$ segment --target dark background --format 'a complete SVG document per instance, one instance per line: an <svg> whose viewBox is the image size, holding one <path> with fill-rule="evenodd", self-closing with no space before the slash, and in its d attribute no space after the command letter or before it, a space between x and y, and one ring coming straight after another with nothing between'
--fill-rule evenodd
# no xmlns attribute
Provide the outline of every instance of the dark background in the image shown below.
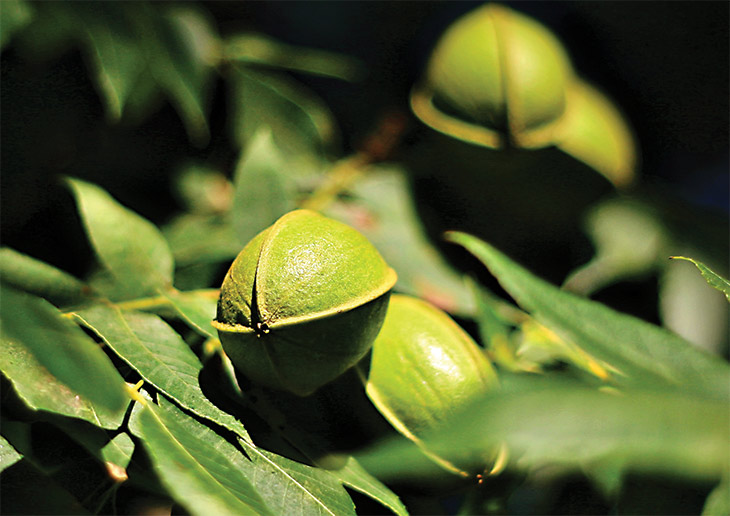
<svg viewBox="0 0 730 516"><path fill-rule="evenodd" d="M110 126L105 123L102 106L79 51L73 49L45 63L25 61L11 45L2 54L1 112L0 215L2 243L77 274L85 273L93 259L70 196L57 180L62 175L72 175L99 183L124 204L161 225L180 209L169 182L176 166L188 157L205 158L229 171L237 151L226 137L225 120L227 109L221 85L216 90L211 112L212 141L203 149L191 147L177 115L167 104L140 126ZM611 2L514 2L506 4L534 17L551 28L566 45L579 74L601 87L621 107L635 129L641 151L643 183L661 183L690 203L728 214L728 65L728 2ZM348 153L371 129L380 115L390 110L407 111L407 96L440 33L457 17L480 4L472 2L433 2L206 2L201 5L212 13L222 35L251 28L292 44L325 49L354 56L366 63L369 73L360 84L297 74L297 78L316 91L332 109L342 132L342 153Z"/></svg>

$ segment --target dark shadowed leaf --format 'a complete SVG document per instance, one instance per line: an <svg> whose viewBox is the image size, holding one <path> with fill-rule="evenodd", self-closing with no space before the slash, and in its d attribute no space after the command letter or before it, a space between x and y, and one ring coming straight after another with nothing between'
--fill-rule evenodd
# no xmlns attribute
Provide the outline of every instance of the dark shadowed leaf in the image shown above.
<svg viewBox="0 0 730 516"><path fill-rule="evenodd" d="M121 118L131 97L135 92L135 86L141 79L143 74L149 74L144 47L139 46L139 39L134 21L134 6L121 2L105 2L94 4L69 5L67 11L68 16L73 17L79 25L79 31L85 38L85 50L94 71L96 86L105 104L109 120L116 121Z"/></svg>
<svg viewBox="0 0 730 516"><path fill-rule="evenodd" d="M270 129L277 146L287 158L287 174L297 177L307 176L320 171L322 155L334 138L335 130L331 114L319 99L307 93L301 85L290 82L281 77L239 67L235 69L231 79L230 101L233 110L231 127L233 140L243 149L250 144L255 134L262 129Z"/></svg>
<svg viewBox="0 0 730 516"><path fill-rule="evenodd" d="M195 414L215 422L246 439L250 439L242 424L232 416L220 410L207 399L200 388L198 376L203 366L190 348L172 328L156 315L144 313L122 311L115 307L99 305L75 313L76 317L86 326L95 332L123 359L147 381Z"/></svg>
<svg viewBox="0 0 730 516"><path fill-rule="evenodd" d="M722 516L730 514L730 481L728 478L729 470L725 477L709 495L703 508L702 516Z"/></svg>
<svg viewBox="0 0 730 516"><path fill-rule="evenodd" d="M0 5L0 49L4 48L6 44L10 41L14 33L22 29L32 19L33 11L29 4L23 0L4 0Z"/></svg>
<svg viewBox="0 0 730 516"><path fill-rule="evenodd" d="M229 217L218 215L184 214L177 218L164 228L164 234L174 255L175 261L178 266L183 266L200 263L211 263L227 261L232 261L243 246L235 232Z"/></svg>
<svg viewBox="0 0 730 516"><path fill-rule="evenodd" d="M41 60L54 58L60 55L70 47L76 38L80 35L77 22L62 2L34 3L32 16L29 23L24 26L23 30L17 31L15 35L15 47L22 55L28 58ZM0 2L4 9L7 2ZM27 2L20 0L22 4L31 5ZM7 21L2 19L2 23Z"/></svg>
<svg viewBox="0 0 730 516"><path fill-rule="evenodd" d="M272 224L281 216L295 207L294 198L295 191L291 176L286 175L287 167L286 161L275 144L270 131L263 127L253 137L237 165L234 181L235 192L232 210L232 219L235 232L242 247L258 233Z"/></svg>
<svg viewBox="0 0 730 516"><path fill-rule="evenodd" d="M178 5L160 8L146 3L134 3L134 10L138 33L139 43L146 51L151 72L155 80L166 93L182 118L191 141L198 146L204 145L210 137L206 114L209 89L217 57L216 52L217 36L206 12L191 5Z"/></svg>
<svg viewBox="0 0 730 516"><path fill-rule="evenodd" d="M157 228L150 222L117 203L107 192L95 185L77 179L68 179L69 183L76 198L81 216L87 232L95 250L101 261L111 274L116 283L124 285L129 297L141 297L172 285L173 260L167 243Z"/></svg>
<svg viewBox="0 0 730 516"><path fill-rule="evenodd" d="M227 212L230 208L233 196L233 186L225 174L218 169L203 162L191 161L182 165L174 177L174 192L179 201L183 204L187 212L199 214L222 214Z"/></svg>
<svg viewBox="0 0 730 516"><path fill-rule="evenodd" d="M69 274L46 263L6 247L0 249L0 280L16 288L45 298L58 305L66 305L85 300L84 285L81 281Z"/></svg>
<svg viewBox="0 0 730 516"><path fill-rule="evenodd" d="M56 480L42 471L27 460L22 460L3 472L2 482L0 482L0 500L2 500L2 514L55 515L81 515L90 514L78 500Z"/></svg>
<svg viewBox="0 0 730 516"><path fill-rule="evenodd" d="M134 450L134 444L128 434L124 432L120 432L110 439L110 433L95 426L91 426L81 421L65 418L51 417L46 420L62 431L101 463L106 468L108 476L116 482L122 482L128 479L126 470Z"/></svg>
<svg viewBox="0 0 730 516"><path fill-rule="evenodd" d="M539 322L597 359L607 363L619 372L612 379L621 384L665 386L686 389L703 395L727 400L730 396L730 366L720 358L701 351L673 333L630 316L615 311L601 304L561 290L536 277L485 242L464 233L453 232L448 234L448 239L465 247L482 261L497 278L506 291Z"/></svg>
<svg viewBox="0 0 730 516"><path fill-rule="evenodd" d="M129 401L125 383L101 348L79 328L44 299L3 287L1 316L3 345L1 349L0 362L2 370L13 383L20 396L33 408L46 410L84 419L102 427L113 428L119 425Z"/></svg>
<svg viewBox="0 0 730 516"><path fill-rule="evenodd" d="M143 404L138 403L133 411L130 426L134 434L141 439L162 482L176 501L193 514L198 515L214 514L219 515L272 514L242 469L241 464L247 460L243 454L223 438L168 404L163 408L148 401Z"/></svg>
<svg viewBox="0 0 730 516"><path fill-rule="evenodd" d="M404 173L398 169L381 167L371 171L351 188L355 200L336 204L327 209L327 214L345 222L359 230L377 247L391 267L399 273L397 287L400 291L424 298L445 310L464 315L473 313L472 296L462 279L445 261L434 246L429 241L418 217Z"/></svg>

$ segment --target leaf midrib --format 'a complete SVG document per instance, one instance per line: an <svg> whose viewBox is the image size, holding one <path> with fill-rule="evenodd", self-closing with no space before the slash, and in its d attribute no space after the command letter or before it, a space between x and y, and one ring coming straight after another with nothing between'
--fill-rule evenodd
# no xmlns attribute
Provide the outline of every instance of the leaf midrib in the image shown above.
<svg viewBox="0 0 730 516"><path fill-rule="evenodd" d="M148 411L153 416L165 433L169 435L172 441L186 456L190 458L196 467L204 473L204 475L212 479L214 483L220 487L225 493L233 498L237 503L242 504L252 510L252 514L258 514L252 506L240 499L234 494L223 484L191 453L187 449L168 428L156 412L155 409L150 409L147 405L143 408ZM264 501L264 506L268 507L265 503Z"/></svg>

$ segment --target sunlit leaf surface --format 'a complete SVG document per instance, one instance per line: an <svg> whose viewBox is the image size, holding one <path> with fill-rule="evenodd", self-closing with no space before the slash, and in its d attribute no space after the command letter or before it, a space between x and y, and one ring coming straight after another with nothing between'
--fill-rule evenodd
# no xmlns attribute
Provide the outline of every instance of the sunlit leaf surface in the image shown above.
<svg viewBox="0 0 730 516"><path fill-rule="evenodd" d="M249 468L249 477L276 514L349 515L355 515L354 506L350 498L335 476L331 475L328 471L301 464L259 448L254 448L248 443L240 441L253 463L253 468Z"/></svg>
<svg viewBox="0 0 730 516"><path fill-rule="evenodd" d="M5 247L0 249L0 277L2 281L16 288L45 298L60 305L73 303L84 299L84 285L81 281L69 274L46 263Z"/></svg>
<svg viewBox="0 0 730 516"><path fill-rule="evenodd" d="M81 418L104 428L115 428L120 424L129 400L126 394L124 381L100 347L80 329L45 300L7 288L3 288L0 315L2 323L2 346L0 350L0 367L5 375L10 379L19 395L31 408L46 410L73 417Z"/></svg>
<svg viewBox="0 0 730 516"><path fill-rule="evenodd" d="M15 449L4 437L0 436L0 472L11 466L21 460L23 456L15 450Z"/></svg>
<svg viewBox="0 0 730 516"><path fill-rule="evenodd" d="M163 407L147 402L135 407L130 424L134 434L139 437L150 455L154 467L164 484L177 501L193 514L200 515L215 514L219 515L272 514L244 472L241 463L247 459L223 438L180 412L169 404Z"/></svg>
<svg viewBox="0 0 730 516"><path fill-rule="evenodd" d="M212 290L186 292L174 291L170 291L166 293L166 297L170 302L181 317L192 327L202 335L208 337L216 338L217 334L211 323L215 315L218 296L218 290Z"/></svg>
<svg viewBox="0 0 730 516"><path fill-rule="evenodd" d="M69 179L69 183L77 200L79 210L87 232L95 250L101 261L113 276L116 283L124 286L129 296L143 296L168 287L172 284L173 260L167 244L156 226L118 203L105 191L97 186L77 179Z"/></svg>
<svg viewBox="0 0 730 516"><path fill-rule="evenodd" d="M135 448L135 445L128 433L119 433L113 438L101 449L101 453L108 471L112 478L118 481L122 481L126 480L126 469L130 461Z"/></svg>
<svg viewBox="0 0 730 516"><path fill-rule="evenodd" d="M220 410L207 399L201 390L198 378L202 365L190 348L174 330L156 315L137 312L125 312L113 307L98 305L75 313L76 317L86 326L95 332L121 357L138 372L144 379L194 413L217 423L233 431L242 437L248 439L248 435L242 424L231 415Z"/></svg>
<svg viewBox="0 0 730 516"><path fill-rule="evenodd" d="M631 385L661 385L684 389L703 395L728 400L730 396L730 366L718 357L702 352L673 333L630 316L614 311L601 304L561 290L536 277L485 242L466 234L454 232L449 234L449 240L464 246L481 260L497 278L508 293L539 322L598 359L611 365L618 373L611 376L616 383Z"/></svg>

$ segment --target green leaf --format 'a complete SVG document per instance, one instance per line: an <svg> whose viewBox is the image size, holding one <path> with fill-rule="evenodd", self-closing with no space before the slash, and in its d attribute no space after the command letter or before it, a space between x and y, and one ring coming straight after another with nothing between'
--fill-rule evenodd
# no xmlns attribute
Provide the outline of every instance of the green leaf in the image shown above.
<svg viewBox="0 0 730 516"><path fill-rule="evenodd" d="M354 457L348 457L346 464L340 469L329 471L334 475L345 485L377 501L389 509L395 514L399 516L408 516L408 511L399 498L399 497L378 480L365 470L357 461Z"/></svg>
<svg viewBox="0 0 730 516"><path fill-rule="evenodd" d="M280 217L294 208L294 188L290 176L286 175L286 161L275 144L270 131L262 128L252 138L236 168L234 183L235 191L232 209L232 220L234 229L242 247L257 234L271 225Z"/></svg>
<svg viewBox="0 0 730 516"><path fill-rule="evenodd" d="M22 460L11 468L4 471L0 485L0 496L3 514L56 515L83 515L90 514L86 508L67 490L54 479L26 460Z"/></svg>
<svg viewBox="0 0 730 516"><path fill-rule="evenodd" d="M69 183L76 198L84 225L95 250L101 261L113 276L116 283L125 286L129 297L139 297L169 288L172 284L173 266L173 259L167 244L156 226L118 203L105 191L98 186L76 179L68 179Z"/></svg>
<svg viewBox="0 0 730 516"><path fill-rule="evenodd" d="M230 261L236 256L243 246L235 232L229 217L224 217L217 215L183 214L164 228L164 234L174 255L175 262L179 267L194 264Z"/></svg>
<svg viewBox="0 0 730 516"><path fill-rule="evenodd" d="M275 514L290 514L297 513L317 515L355 515L355 509L351 499L336 477L327 470L315 468L296 462L253 446L249 443L239 440L241 445L249 456L253 464L249 476L256 487L272 509Z"/></svg>
<svg viewBox="0 0 730 516"><path fill-rule="evenodd" d="M217 338L217 333L213 328L211 323L215 316L219 290L213 290L182 292L176 290L167 292L165 295L176 311L185 321L189 325L202 335L211 338Z"/></svg>
<svg viewBox="0 0 730 516"><path fill-rule="evenodd" d="M221 214L228 211L232 202L233 192L232 184L221 171L204 163L196 162L189 162L183 165L176 174L174 187L176 196L189 212L199 214Z"/></svg>
<svg viewBox="0 0 730 516"><path fill-rule="evenodd" d="M234 70L231 77L230 104L233 110L231 127L233 140L242 148L246 148L260 129L269 128L277 146L287 158L287 174L298 176L312 175L312 170L319 172L323 153L335 137L335 129L332 115L322 101L305 91L302 86L273 75L240 68Z"/></svg>
<svg viewBox="0 0 730 516"><path fill-rule="evenodd" d="M3 246L0 250L0 280L16 288L45 298L57 305L67 305L86 299L85 285L81 281L69 274L46 263Z"/></svg>
<svg viewBox="0 0 730 516"><path fill-rule="evenodd" d="M127 479L126 469L130 462L135 446L129 434L123 432L118 434L107 443L101 450L101 454L110 475L117 481L123 481Z"/></svg>
<svg viewBox="0 0 730 516"><path fill-rule="evenodd" d="M67 51L79 34L78 26L74 18L62 2L53 2L43 3L32 3L33 9L33 15L29 23L20 31L16 32L14 45L22 56L32 60L43 61L57 57Z"/></svg>
<svg viewBox="0 0 730 516"><path fill-rule="evenodd" d="M131 431L141 439L162 482L177 502L193 514L208 515L272 514L244 472L242 465L247 459L223 438L181 413L169 404L158 406L150 402L135 405L130 422Z"/></svg>
<svg viewBox="0 0 730 516"><path fill-rule="evenodd" d="M720 479L730 457L730 442L726 439L730 428L726 401L703 398L673 390L633 390L600 392L577 383L555 378L521 376L504 378L501 389L487 394L468 407L446 427L425 437L429 447L441 454L453 453L470 454L475 457L491 446L505 443L509 454L509 467L524 470L556 465L572 468L617 468L621 470L698 479L703 481ZM392 478L425 469L411 449L397 441L374 447L360 456L362 462L374 474Z"/></svg>
<svg viewBox="0 0 730 516"><path fill-rule="evenodd" d="M476 303L474 319L478 326L481 341L496 364L510 371L517 371L525 368L530 369L529 365L523 363L517 356L516 346L510 338L511 328L503 319L499 312L503 305L496 296L473 281L470 281Z"/></svg>
<svg viewBox="0 0 730 516"><path fill-rule="evenodd" d="M142 42L138 20L139 2L134 6L124 2L84 3L55 2L36 5L38 15L22 36L22 50L29 50L43 57L62 53L69 43L79 47L87 62L92 79L104 105L108 119L116 123L124 116L139 121L149 113L159 92L159 88L152 78L148 63L148 50Z"/></svg>
<svg viewBox="0 0 730 516"><path fill-rule="evenodd" d="M357 80L363 76L364 72L362 63L351 57L331 52L289 45L273 39L262 34L250 33L240 33L231 37L225 42L224 55L229 60L257 65L262 65L351 81Z"/></svg>
<svg viewBox="0 0 730 516"><path fill-rule="evenodd" d="M724 399L730 398L730 367L722 359L699 350L673 333L630 316L615 311L601 304L561 290L536 277L485 242L464 233L450 232L446 238L463 246L483 262L511 296L540 323L557 333L564 340L572 343L599 361L606 362L619 372L612 379L621 384L668 386L685 389L702 395Z"/></svg>
<svg viewBox="0 0 730 516"><path fill-rule="evenodd" d="M3 345L0 351L0 368L13 383L19 395L32 409L40 409L83 419L104 428L114 428L119 426L129 401L125 383L109 359L95 342L45 300L4 287L2 291L2 308L0 312Z"/></svg>
<svg viewBox="0 0 730 516"><path fill-rule="evenodd" d="M21 460L23 456L15 450L15 449L4 437L0 436L0 472L11 466Z"/></svg>
<svg viewBox="0 0 730 516"><path fill-rule="evenodd" d="M68 15L75 18L86 39L85 49L94 71L96 85L103 100L110 120L117 121L121 118L130 98L134 94L136 84L142 74L148 73L144 49L140 47L138 35L136 30L130 5L122 3L105 3L96 4L82 4L67 6Z"/></svg>
<svg viewBox="0 0 730 516"><path fill-rule="evenodd" d="M33 16L33 11L28 3L23 0L3 0L0 4L0 49L3 49L9 42L14 34L20 30L29 23Z"/></svg>
<svg viewBox="0 0 730 516"><path fill-rule="evenodd" d="M563 288L583 295L587 295L621 279L641 276L649 273L658 265L668 243L667 231L658 216L645 204L632 199L622 198L612 198L592 208L585 220L586 231L590 237L596 250L594 258L576 271L566 280Z"/></svg>
<svg viewBox="0 0 730 516"><path fill-rule="evenodd" d="M675 259L688 261L694 264L698 269L709 285L725 294L726 298L730 301L730 282L713 271L703 263L694 259L681 256L672 256L671 259Z"/></svg>
<svg viewBox="0 0 730 516"><path fill-rule="evenodd" d="M190 348L174 330L156 315L137 312L124 312L115 307L98 305L79 311L74 314L83 324L96 333L124 360L140 374L145 380L195 414L210 420L234 432L245 439L250 439L242 424L232 416L220 410L207 399L201 390L198 380L202 365Z"/></svg>
<svg viewBox="0 0 730 516"><path fill-rule="evenodd" d="M723 516L730 513L730 482L727 475L709 495L702 510L702 516Z"/></svg>
<svg viewBox="0 0 730 516"><path fill-rule="evenodd" d="M117 482L128 480L126 470L134 450L134 444L126 432L120 432L111 439L106 431L78 420L59 417L48 417L44 419L62 431L87 451L90 455L94 457L105 467L110 478Z"/></svg>
<svg viewBox="0 0 730 516"><path fill-rule="evenodd" d="M369 172L352 187L353 200L334 204L326 210L327 214L344 222L359 230L377 247L391 267L398 272L397 290L424 298L447 311L464 315L471 314L474 309L472 296L462 279L445 261L428 239L419 218L403 170L381 167Z"/></svg>
<svg viewBox="0 0 730 516"><path fill-rule="evenodd" d="M138 36L147 53L150 69L156 81L167 94L183 120L191 141L198 146L203 146L208 142L210 135L206 116L208 95L216 61L217 36L206 12L193 6L177 5L167 8L159 8L146 3L135 3L135 8Z"/></svg>
<svg viewBox="0 0 730 516"><path fill-rule="evenodd" d="M698 273L697 268L689 265L681 265L671 260L665 259L668 253L664 251L659 278L659 315L664 326L681 336L697 347L722 356L729 343L730 309L727 298L713 288L709 288L706 279ZM681 243L676 243L670 248L674 253L691 256L705 265L712 263L713 270L722 270L725 265L722 258L705 253L694 247Z"/></svg>

